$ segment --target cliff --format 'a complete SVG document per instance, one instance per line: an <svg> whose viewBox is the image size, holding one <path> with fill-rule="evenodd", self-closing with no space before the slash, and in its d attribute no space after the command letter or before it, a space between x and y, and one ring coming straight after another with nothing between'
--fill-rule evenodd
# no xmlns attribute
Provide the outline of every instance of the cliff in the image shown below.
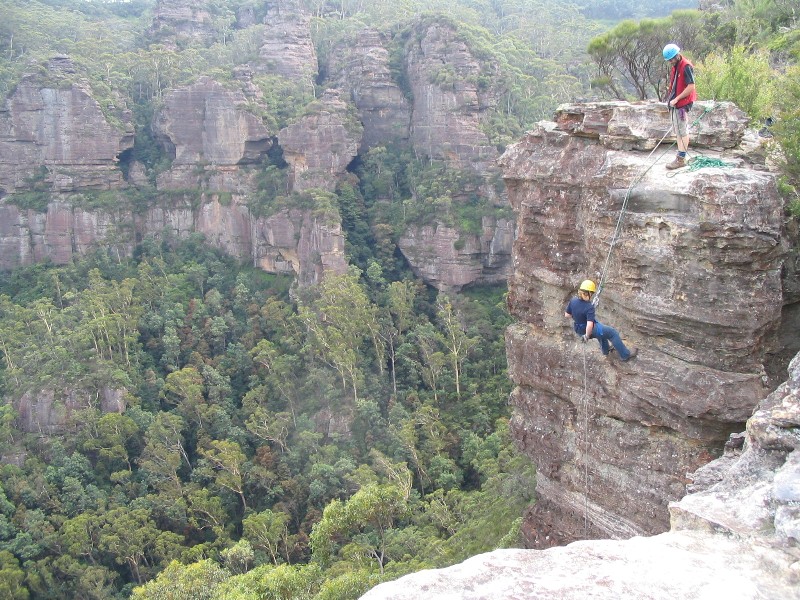
<svg viewBox="0 0 800 600"><path fill-rule="evenodd" d="M415 273L439 289L456 290L475 283L503 283L509 275L514 225L494 161L499 153L485 133L486 123L503 90L495 64L472 49L454 23L444 18L420 18L393 34L367 30L330 48L321 67L311 37L311 17L296 0L276 0L265 5L263 26L255 26L256 10L240 11L235 26L254 28L254 60L234 67L231 80L202 76L162 92L150 124L137 122L139 138L155 138L164 153L157 166L140 162L140 139L135 150L132 118L122 98L97 100L68 57L55 57L45 68L22 79L0 110L0 269L6 270L48 259L60 264L102 245L127 256L143 238L203 234L213 245L242 260L271 271L296 273L301 282L316 281L322 271L344 269L344 234L341 225L315 220L308 211L282 209L276 198L317 189L335 192L340 181L354 182L353 172L366 152L381 146L409 146L416 158L443 164L447 174L470 183L449 189L453 205L479 202L483 212L470 231L462 231L455 216L434 214L409 224L393 239ZM151 38L179 54L184 47L218 42L230 14L182 0L159 0L149 30ZM327 90L302 110L279 105L286 90L313 89L315 81ZM277 166L281 181L269 191L264 188L264 168ZM411 202L425 205L433 200L412 190ZM287 123L275 117L284 113L294 115Z"/></svg>
<svg viewBox="0 0 800 600"><path fill-rule="evenodd" d="M782 273L787 254L782 204L741 113L730 104L714 105L702 120L693 151L724 160L730 166L681 171L668 177L663 167L673 154L650 153L668 127L666 110L655 104L601 103L560 107L554 123L542 123L501 158L510 199L519 218L508 304L517 321L507 332L507 357L514 382L512 427L520 447L537 465L537 501L523 528L534 550L498 550L445 569L417 572L373 588L362 600L447 599L577 599L800 598L800 454L800 353L790 362L788 379L773 391L768 367L787 350L779 330L791 326L784 303L797 301ZM618 328L629 346L639 347L639 356L627 364L602 356L594 344L580 344L562 310L582 278L602 278L604 284L598 309L600 319ZM609 250L624 199L629 196L618 242Z"/></svg>
<svg viewBox="0 0 800 600"><path fill-rule="evenodd" d="M660 533L668 528L668 503L683 496L686 476L719 454L729 433L740 430L769 385L767 369L777 348L783 305L781 272L788 249L783 230L783 210L774 175L764 170L759 153L747 148L744 115L730 104L698 104L698 113L708 107L695 132L693 151L725 160L729 166L667 174L663 149L648 154L669 127L667 111L658 104L601 103L560 107L554 123L542 123L501 158L509 196L518 217L514 256L515 271L509 286L509 307L517 322L506 332L509 367L514 384L512 426L519 446L537 465L537 503L526 517L527 543L540 549L586 538L623 538ZM598 319L618 329L629 346L639 347L639 357L627 364L601 355L595 342L582 346L564 315L564 306L584 278L602 280ZM622 205L628 199L619 235L611 248Z"/></svg>

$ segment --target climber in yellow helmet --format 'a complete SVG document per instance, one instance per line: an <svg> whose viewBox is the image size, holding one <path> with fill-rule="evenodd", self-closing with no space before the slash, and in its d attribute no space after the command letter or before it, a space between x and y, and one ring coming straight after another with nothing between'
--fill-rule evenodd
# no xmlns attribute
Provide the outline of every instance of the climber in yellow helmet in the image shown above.
<svg viewBox="0 0 800 600"><path fill-rule="evenodd" d="M624 345L617 330L596 320L595 313L595 307L592 302L592 298L597 289L595 283L590 280L584 280L580 285L577 296L571 299L565 310L565 317L572 317L575 331L581 338L585 342L592 338L598 339L602 354L607 357L612 350L616 350L621 360L626 362L636 357L638 349L634 348L630 350Z"/></svg>

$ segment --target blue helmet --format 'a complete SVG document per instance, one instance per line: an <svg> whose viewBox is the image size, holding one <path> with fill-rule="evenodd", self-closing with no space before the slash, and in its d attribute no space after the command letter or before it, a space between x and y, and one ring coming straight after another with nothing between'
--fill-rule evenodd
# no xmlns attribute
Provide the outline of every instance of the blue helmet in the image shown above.
<svg viewBox="0 0 800 600"><path fill-rule="evenodd" d="M662 53L663 53L664 60L669 60L673 58L679 54L680 49L675 43L670 43L665 46Z"/></svg>

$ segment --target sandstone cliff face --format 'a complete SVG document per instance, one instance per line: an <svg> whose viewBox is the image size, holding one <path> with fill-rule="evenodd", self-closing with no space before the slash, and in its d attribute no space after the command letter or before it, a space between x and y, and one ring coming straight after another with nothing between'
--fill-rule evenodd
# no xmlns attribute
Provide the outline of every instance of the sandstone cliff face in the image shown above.
<svg viewBox="0 0 800 600"><path fill-rule="evenodd" d="M127 407L126 390L117 388L104 387L95 391L75 389L57 392L51 388L34 392L27 392L13 403L18 415L14 425L25 433L56 434L63 431L77 411L93 408L106 413L123 413Z"/></svg>
<svg viewBox="0 0 800 600"><path fill-rule="evenodd" d="M669 126L667 111L655 104L604 103L561 108L554 123L543 123L505 153L501 161L512 205L519 218L508 304L518 322L506 333L510 373L515 383L513 428L521 449L537 463L537 503L527 520L528 543L538 548L594 537L623 538L665 531L668 523L667 503L683 495L685 476L718 454L729 432L739 429L766 388L765 364L780 323L782 303L781 270L786 251L782 230L783 209L772 174L756 170L729 151L710 150L734 146L744 133L745 117L729 104L719 107L704 121L695 151L731 161L732 168L682 171L668 178L664 166L672 153L647 170L660 153L650 157L640 149L653 148ZM639 358L627 364L601 355L595 342L579 344L563 308L582 278L600 279L623 201L630 186L641 177L630 194L620 236L611 252L598 311L599 320L617 328L629 346L639 346Z"/></svg>
<svg viewBox="0 0 800 600"><path fill-rule="evenodd" d="M74 82L73 67L68 57L55 57L48 64L48 83L43 83L38 75L26 76L17 86L14 92L0 108L0 194L30 189L34 179L47 184L55 191L69 191L93 189L105 189L119 185L123 179L116 164L119 153L133 146L133 127L128 113L119 111L123 129L118 129L110 125L86 83Z"/></svg>
<svg viewBox="0 0 800 600"><path fill-rule="evenodd" d="M150 36L168 41L172 45L178 40L185 40L209 44L214 41L215 34L211 13L193 0L158 0L153 13L153 19L150 30Z"/></svg>
<svg viewBox="0 0 800 600"><path fill-rule="evenodd" d="M484 218L482 235L466 235L453 228L440 225L419 227L408 230L398 239L398 246L417 276L438 289L457 291L470 284L502 283L507 279L514 234L514 222L509 220Z"/></svg>
<svg viewBox="0 0 800 600"><path fill-rule="evenodd" d="M281 130L278 137L285 161L289 164L290 172L289 178L291 190L300 191L316 188L333 191L350 163L357 155L363 129L358 121L350 115L348 105L340 99L338 91L329 89L316 104L312 113L303 117L295 123Z"/></svg>
<svg viewBox="0 0 800 600"><path fill-rule="evenodd" d="M265 33L260 52L261 59L256 67L257 72L281 76L308 86L312 89L318 70L316 51L312 42L310 26L311 17L298 0L271 0L264 21L266 26Z"/></svg>
<svg viewBox="0 0 800 600"><path fill-rule="evenodd" d="M671 531L651 537L635 537L626 541L610 540L577 541L568 545L544 550L501 550L481 555L446 569L421 571L375 587L361 598L365 600L415 600L422 598L470 600L553 600L619 600L673 600L677 598L736 598L744 600L800 599L800 441L800 353L789 366L789 379L763 401L747 424L746 433L731 436L724 456L690 476L692 493L670 505Z"/></svg>
<svg viewBox="0 0 800 600"><path fill-rule="evenodd" d="M260 119L246 109L247 99L241 91L227 89L209 77L202 77L193 85L175 90L166 96L163 108L154 120L153 127L156 134L174 158L171 169L159 176L159 188L175 189L202 188L211 183L214 190L241 191L242 184L237 185L238 166L258 162L272 145L271 135Z"/></svg>
<svg viewBox="0 0 800 600"><path fill-rule="evenodd" d="M478 87L479 77L492 77L495 67L481 63L472 53L470 49L458 36L454 28L444 22L433 22L415 28L406 47L406 69L414 100L411 127L412 142L418 153L436 160L443 160L453 167L484 173L492 168L499 154L481 129L481 118L487 108L496 105L498 90L490 85L485 90Z"/></svg>
<svg viewBox="0 0 800 600"><path fill-rule="evenodd" d="M360 151L365 152L375 146L408 139L411 115L411 107L399 86L392 78L387 47L389 41L375 30L363 30L355 39L338 45L332 51L328 66L328 76L333 86L347 91L357 110L364 129Z"/></svg>

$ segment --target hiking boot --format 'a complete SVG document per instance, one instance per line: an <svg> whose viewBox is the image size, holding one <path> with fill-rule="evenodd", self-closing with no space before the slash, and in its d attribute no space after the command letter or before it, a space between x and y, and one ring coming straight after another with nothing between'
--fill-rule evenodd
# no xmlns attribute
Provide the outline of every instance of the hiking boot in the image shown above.
<svg viewBox="0 0 800 600"><path fill-rule="evenodd" d="M686 158L681 156L676 156L674 161L666 165L666 170L673 170L685 167L686 165Z"/></svg>
<svg viewBox="0 0 800 600"><path fill-rule="evenodd" d="M627 362L635 358L638 354L638 348L633 348L630 352L629 356L627 358L623 359L622 358L622 362Z"/></svg>

